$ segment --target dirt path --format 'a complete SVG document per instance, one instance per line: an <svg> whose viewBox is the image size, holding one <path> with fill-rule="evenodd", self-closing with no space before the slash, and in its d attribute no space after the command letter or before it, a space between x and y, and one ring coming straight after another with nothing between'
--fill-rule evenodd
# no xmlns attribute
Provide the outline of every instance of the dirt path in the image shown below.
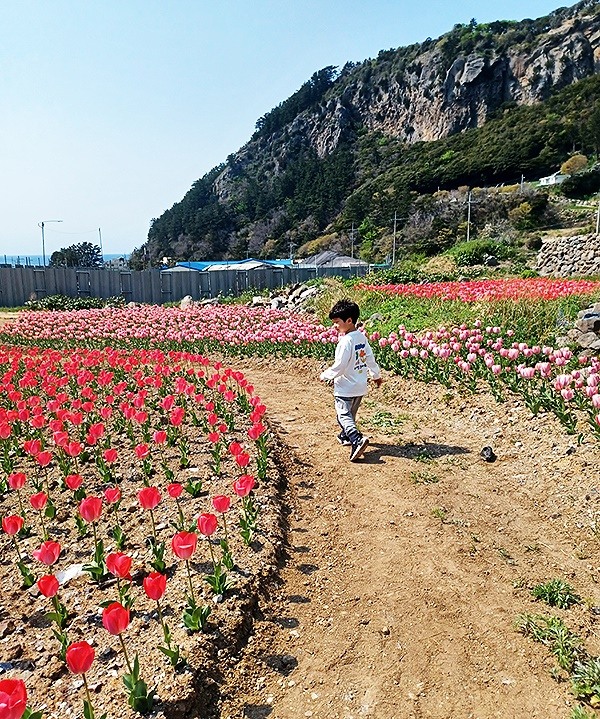
<svg viewBox="0 0 600 719"><path fill-rule="evenodd" d="M359 415L373 442L363 461L352 465L335 439L336 427L329 390L314 381L318 368L312 361L251 361L235 363L249 376L269 408L272 425L291 450L287 460L290 483L289 547L278 590L265 602L247 650L234 664L223 697L221 719L293 719L300 717L355 719L365 716L387 719L520 717L568 717L572 700L567 684L551 679L548 652L512 629L517 613L547 610L532 600L529 589L535 584L558 576L569 580L593 605L598 599L597 541L590 529L598 512L600 453L593 442L573 450L573 442L550 417L533 418L515 402L497 405L488 397L462 397L457 393L390 377L382 390L372 390ZM561 612L566 622L583 636L591 650L598 650L594 614L581 607ZM493 445L499 460L489 465L478 456L483 445Z"/></svg>

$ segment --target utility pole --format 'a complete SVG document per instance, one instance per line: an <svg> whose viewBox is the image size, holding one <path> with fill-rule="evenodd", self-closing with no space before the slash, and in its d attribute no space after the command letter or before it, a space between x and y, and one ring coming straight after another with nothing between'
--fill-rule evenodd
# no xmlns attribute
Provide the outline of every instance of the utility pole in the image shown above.
<svg viewBox="0 0 600 719"><path fill-rule="evenodd" d="M38 225L41 229L42 246L43 266L46 266L45 243L45 236L44 232L45 224L49 222L53 222L60 223L63 221L61 220L48 220L44 221L41 221Z"/></svg>
<svg viewBox="0 0 600 719"><path fill-rule="evenodd" d="M467 226L466 241L469 242L470 238L470 234L471 212L471 191L469 191L468 194L468 199L467 203L468 203Z"/></svg>
<svg viewBox="0 0 600 719"><path fill-rule="evenodd" d="M600 198L598 202L598 207L596 217L596 235L600 234Z"/></svg>
<svg viewBox="0 0 600 719"><path fill-rule="evenodd" d="M99 244L101 253L101 257L102 265L104 265L103 251L102 240L101 229L99 226L98 230L99 238Z"/></svg>
<svg viewBox="0 0 600 719"><path fill-rule="evenodd" d="M392 260L392 268L395 264L396 252L396 246L397 224L397 213L395 210L394 216L393 237Z"/></svg>
<svg viewBox="0 0 600 719"><path fill-rule="evenodd" d="M351 257L354 258L354 222L352 222L351 237Z"/></svg>
<svg viewBox="0 0 600 719"><path fill-rule="evenodd" d="M524 176L522 173L521 177L520 188L520 194L523 194L524 186Z"/></svg>

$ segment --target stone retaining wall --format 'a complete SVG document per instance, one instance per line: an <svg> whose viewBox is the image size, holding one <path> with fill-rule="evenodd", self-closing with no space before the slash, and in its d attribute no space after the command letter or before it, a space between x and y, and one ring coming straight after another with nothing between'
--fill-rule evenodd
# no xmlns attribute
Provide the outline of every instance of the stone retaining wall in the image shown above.
<svg viewBox="0 0 600 719"><path fill-rule="evenodd" d="M595 234L579 235L567 237L551 238L544 240L537 257L536 270L544 276L566 277L576 275L600 275L600 236Z"/></svg>

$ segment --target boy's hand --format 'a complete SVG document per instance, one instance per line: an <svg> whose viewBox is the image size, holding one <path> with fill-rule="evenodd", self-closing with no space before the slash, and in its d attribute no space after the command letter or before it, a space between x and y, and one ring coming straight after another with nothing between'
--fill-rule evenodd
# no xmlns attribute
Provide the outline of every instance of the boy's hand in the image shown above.
<svg viewBox="0 0 600 719"><path fill-rule="evenodd" d="M376 387L380 387L381 386L383 382L383 377L382 379L381 377L374 380L374 385L375 383Z"/></svg>

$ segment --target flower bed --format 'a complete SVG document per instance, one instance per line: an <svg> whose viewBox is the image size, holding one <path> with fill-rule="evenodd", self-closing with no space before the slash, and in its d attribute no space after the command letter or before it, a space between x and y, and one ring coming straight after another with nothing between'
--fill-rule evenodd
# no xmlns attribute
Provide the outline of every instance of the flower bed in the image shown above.
<svg viewBox="0 0 600 719"><path fill-rule="evenodd" d="M1 669L12 679L25 680L30 706L50 717L82 716L82 701L86 717L126 717L138 712L173 718L188 716L192 706L209 701L220 658L239 650L260 585L274 565L280 535L276 473L268 452L270 442L263 420L265 408L243 375L198 355L162 351L74 350L43 350L1 346L0 351L0 484L2 527L0 580L4 588L0 619ZM20 719L24 707L20 683L0 684L0 702L16 702L11 718Z"/></svg>
<svg viewBox="0 0 600 719"><path fill-rule="evenodd" d="M485 381L498 402L504 400L503 392L507 389L521 396L534 415L542 409L553 412L571 435L577 431L580 417L585 420L596 436L600 438L600 359L584 356L577 358L569 348L555 348L548 346L530 346L526 343L513 342L511 330L503 333L500 327L484 327L481 322L475 322L471 328L465 325L417 334L409 332L403 327L382 338L377 331L369 337L378 347L377 354L378 360L383 366L404 376L426 381L436 381L446 386L457 383L474 392L481 381Z"/></svg>
<svg viewBox="0 0 600 719"><path fill-rule="evenodd" d="M554 300L573 296L600 295L600 281L541 278L532 278L526 279L516 278L514 279L490 279L474 281L461 281L415 284L396 284L378 285L359 283L356 288L396 296L411 296L425 299L438 298L444 300L458 300L462 302L490 302L502 300Z"/></svg>
<svg viewBox="0 0 600 719"><path fill-rule="evenodd" d="M231 350L258 354L276 351L285 352L287 348L307 343L313 346L335 342L338 336L335 328L322 326L314 317L275 310L237 306L193 306L184 310L154 306L61 312L21 312L14 323L4 329L5 338L38 343L48 341L68 341L72 343L107 342L113 345L121 343L130 347L137 342L192 344L203 347L204 352L219 350L225 345Z"/></svg>

